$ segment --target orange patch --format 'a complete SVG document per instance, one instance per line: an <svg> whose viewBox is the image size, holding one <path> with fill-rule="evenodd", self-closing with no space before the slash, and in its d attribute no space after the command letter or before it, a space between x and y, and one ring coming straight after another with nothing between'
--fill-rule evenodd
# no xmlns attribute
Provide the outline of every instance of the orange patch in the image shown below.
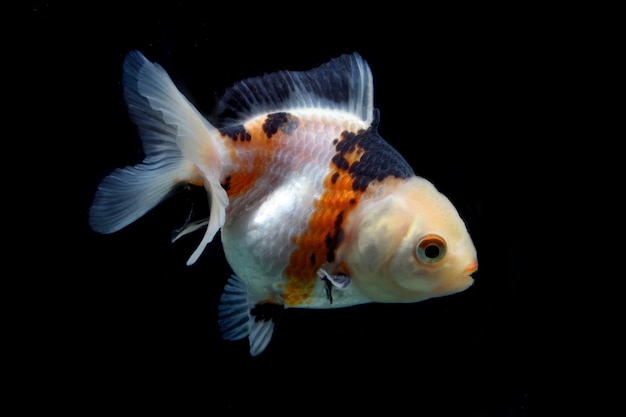
<svg viewBox="0 0 626 417"><path fill-rule="evenodd" d="M324 181L324 191L315 205L315 210L310 217L307 230L295 238L297 248L291 253L288 266L285 272L288 280L283 295L286 305L293 306L307 304L314 290L317 277L316 272L323 265L334 261L335 252L343 237L343 223L346 217L358 204L362 195L361 191L353 189L353 179L346 169L339 169L335 164L331 162L331 171ZM350 163L359 160L362 150L358 148L353 152L343 156Z"/></svg>
<svg viewBox="0 0 626 417"><path fill-rule="evenodd" d="M284 137L284 133L280 130L269 138L263 128L264 120L260 119L245 125L245 132L250 135L250 140L238 140L226 135L222 136L229 152L230 158L233 164L233 168L221 181L229 197L235 197L243 194L250 190L258 179L267 171L267 167L270 165L275 149L279 148Z"/></svg>
<svg viewBox="0 0 626 417"><path fill-rule="evenodd" d="M263 169L257 168L252 171L246 172L242 172L234 173L227 177L226 181L223 184L225 187L230 198L246 193L253 186L256 181L263 173Z"/></svg>

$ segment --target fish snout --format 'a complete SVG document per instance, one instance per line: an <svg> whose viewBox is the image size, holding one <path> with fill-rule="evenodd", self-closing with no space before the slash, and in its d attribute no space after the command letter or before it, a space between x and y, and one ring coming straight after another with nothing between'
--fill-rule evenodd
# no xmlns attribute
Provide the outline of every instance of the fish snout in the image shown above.
<svg viewBox="0 0 626 417"><path fill-rule="evenodd" d="M473 273L477 271L478 267L478 263L477 259L473 259L471 263L463 270L463 274L467 275L471 275Z"/></svg>

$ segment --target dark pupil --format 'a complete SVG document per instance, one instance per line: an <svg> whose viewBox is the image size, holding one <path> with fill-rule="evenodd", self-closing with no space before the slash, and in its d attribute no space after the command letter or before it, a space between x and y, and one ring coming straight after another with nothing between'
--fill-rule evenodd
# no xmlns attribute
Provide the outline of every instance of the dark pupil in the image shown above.
<svg viewBox="0 0 626 417"><path fill-rule="evenodd" d="M424 250L425 255L429 258L435 258L439 256L440 251L438 246L434 245L428 245Z"/></svg>

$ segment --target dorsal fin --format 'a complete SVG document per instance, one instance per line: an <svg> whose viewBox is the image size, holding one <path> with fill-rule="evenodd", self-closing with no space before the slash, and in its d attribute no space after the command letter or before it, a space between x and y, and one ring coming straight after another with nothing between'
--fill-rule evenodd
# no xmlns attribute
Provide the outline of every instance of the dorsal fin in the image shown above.
<svg viewBox="0 0 626 417"><path fill-rule="evenodd" d="M357 52L350 54L344 54L308 71L280 71L240 81L228 89L218 104L216 114L221 123L237 124L258 115L298 109L319 108L345 111L355 115L369 125L373 119L373 80L370 68Z"/></svg>

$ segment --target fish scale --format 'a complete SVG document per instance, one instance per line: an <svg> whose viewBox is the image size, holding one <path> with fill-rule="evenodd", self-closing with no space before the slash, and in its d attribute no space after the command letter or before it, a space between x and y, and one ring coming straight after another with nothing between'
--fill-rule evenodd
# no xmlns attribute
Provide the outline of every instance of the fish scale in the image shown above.
<svg viewBox="0 0 626 417"><path fill-rule="evenodd" d="M270 283L282 282L281 289L277 292L274 285L265 287L267 293L258 295L263 299L269 299L291 306L306 305L315 287L317 278L315 272L326 260L324 241L327 235L333 231L334 223L342 205L341 193L327 191L327 178L331 168L331 157L336 153L333 141L343 129L350 128L355 124L353 118L339 112L333 119L326 115L322 118L311 113L300 116L296 112L282 122L292 124L288 134L272 131L271 135L266 134L267 121L261 120L245 123L245 131L250 141L225 141L232 148L248 147L264 154L270 143L273 150L271 158L264 162L269 166L262 171L253 192L230 194L231 200L228 211L228 219L222 230L222 237L229 262L240 275L245 277L247 271L263 271L262 275ZM247 172L248 167L243 164L232 164ZM299 172L300 181L294 181L293 172ZM284 215L276 215L277 206L284 210ZM237 178L237 171L227 173L230 178ZM241 238L252 234L254 238ZM254 221L260 217L263 221Z"/></svg>

